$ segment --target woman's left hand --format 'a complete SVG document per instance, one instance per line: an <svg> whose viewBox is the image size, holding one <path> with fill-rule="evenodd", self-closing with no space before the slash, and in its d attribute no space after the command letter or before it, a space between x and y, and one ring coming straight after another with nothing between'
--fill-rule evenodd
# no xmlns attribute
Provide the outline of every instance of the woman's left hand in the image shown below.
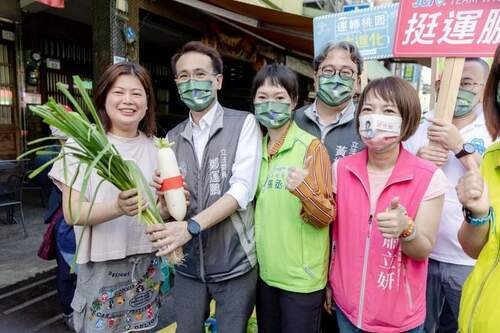
<svg viewBox="0 0 500 333"><path fill-rule="evenodd" d="M286 182L286 186L289 191L294 191L304 180L309 174L308 168L309 169L311 163L312 157L307 157L304 163L304 168L290 167L288 171L288 174Z"/></svg>
<svg viewBox="0 0 500 333"><path fill-rule="evenodd" d="M399 201L399 197L394 197L385 212L380 213L376 216L378 223L378 228L384 238L393 239L399 238L402 233L408 228L409 224L408 218L405 211L404 207L400 205Z"/></svg>

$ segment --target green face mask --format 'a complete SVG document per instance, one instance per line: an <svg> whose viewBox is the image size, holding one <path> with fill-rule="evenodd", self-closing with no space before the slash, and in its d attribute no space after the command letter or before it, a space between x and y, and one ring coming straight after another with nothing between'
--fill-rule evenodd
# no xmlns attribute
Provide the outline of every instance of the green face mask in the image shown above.
<svg viewBox="0 0 500 333"><path fill-rule="evenodd" d="M181 99L187 107L191 110L198 112L205 110L213 101L215 97L211 80L200 81L196 80L189 80L189 81L181 83L177 85L179 93Z"/></svg>
<svg viewBox="0 0 500 333"><path fill-rule="evenodd" d="M497 92L496 97L497 104L500 108L500 83L499 81L497 88Z"/></svg>
<svg viewBox="0 0 500 333"><path fill-rule="evenodd" d="M256 118L261 125L267 128L272 128L272 129L281 127L291 119L291 111L289 103L285 103L272 101L257 103L254 104L255 114Z"/></svg>
<svg viewBox="0 0 500 333"><path fill-rule="evenodd" d="M476 94L467 90L459 89L456 102L454 113L454 117L460 118L461 117L467 116L472 110L474 106L473 103L474 98Z"/></svg>
<svg viewBox="0 0 500 333"><path fill-rule="evenodd" d="M354 79L352 78L345 79L340 77L339 75L334 75L330 77L324 76L319 76L319 89L317 93L317 96L321 101L330 106L336 106L340 105L350 99L353 95Z"/></svg>

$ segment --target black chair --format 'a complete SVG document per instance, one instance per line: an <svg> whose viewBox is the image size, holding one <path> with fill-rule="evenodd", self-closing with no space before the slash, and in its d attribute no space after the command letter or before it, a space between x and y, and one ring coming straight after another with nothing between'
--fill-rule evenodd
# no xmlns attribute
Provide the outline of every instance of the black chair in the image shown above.
<svg viewBox="0 0 500 333"><path fill-rule="evenodd" d="M27 160L0 160L0 209L7 209L7 223L21 223L23 230L23 236L27 238L27 232L24 220L22 197L22 192ZM17 205L19 207L20 215L20 222L15 216L14 211Z"/></svg>
<svg viewBox="0 0 500 333"><path fill-rule="evenodd" d="M23 191L33 191L38 192L38 196L40 200L40 203L43 208L47 208L47 201L50 194L51 187L52 183L48 179L47 174L50 169L49 167L46 171L43 171L33 179L30 179L26 176L23 181ZM26 160L25 170L25 174L28 175L37 168L36 160ZM41 161L38 161L39 166L45 162L45 160Z"/></svg>

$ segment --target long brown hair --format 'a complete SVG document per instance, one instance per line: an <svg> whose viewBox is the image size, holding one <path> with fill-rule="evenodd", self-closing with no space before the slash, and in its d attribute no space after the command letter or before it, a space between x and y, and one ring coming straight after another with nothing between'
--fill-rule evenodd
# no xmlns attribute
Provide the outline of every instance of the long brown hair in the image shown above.
<svg viewBox="0 0 500 333"><path fill-rule="evenodd" d="M483 99L483 103L484 115L486 124L488 131L494 141L498 136L500 136L500 105L496 102L497 91L500 80L500 44L498 44L495 54L494 58L488 78L486 82Z"/></svg>
<svg viewBox="0 0 500 333"><path fill-rule="evenodd" d="M113 65L110 65L100 77L95 89L94 101L100 118L106 131L109 131L111 126L111 121L106 111L105 106L107 96L109 91L120 75L132 75L138 78L142 85L145 91L147 99L147 109L144 117L139 124L139 130L143 132L148 136L155 135L157 130L156 123L156 101L154 96L151 78L147 70L140 65L132 62L124 62Z"/></svg>

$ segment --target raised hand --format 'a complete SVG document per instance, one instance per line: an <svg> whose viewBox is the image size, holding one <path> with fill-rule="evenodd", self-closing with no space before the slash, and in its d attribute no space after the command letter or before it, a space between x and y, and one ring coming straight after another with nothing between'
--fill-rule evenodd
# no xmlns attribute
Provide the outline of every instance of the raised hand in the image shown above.
<svg viewBox="0 0 500 333"><path fill-rule="evenodd" d="M399 197L394 197L386 211L381 213L377 214L378 228L384 238L394 239L395 238L399 238L402 233L407 229L409 225L408 216L406 215L406 211L404 207L400 205L399 201Z"/></svg>
<svg viewBox="0 0 500 333"><path fill-rule="evenodd" d="M461 204L471 212L474 217L482 217L487 215L489 210L490 204L486 185L478 169L476 168L469 171L459 179L456 189L458 198Z"/></svg>
<svg viewBox="0 0 500 333"><path fill-rule="evenodd" d="M309 170L312 165L312 156L310 156L305 159L303 168L291 167L289 168L286 182L286 186L289 191L294 191L304 180L309 174Z"/></svg>

